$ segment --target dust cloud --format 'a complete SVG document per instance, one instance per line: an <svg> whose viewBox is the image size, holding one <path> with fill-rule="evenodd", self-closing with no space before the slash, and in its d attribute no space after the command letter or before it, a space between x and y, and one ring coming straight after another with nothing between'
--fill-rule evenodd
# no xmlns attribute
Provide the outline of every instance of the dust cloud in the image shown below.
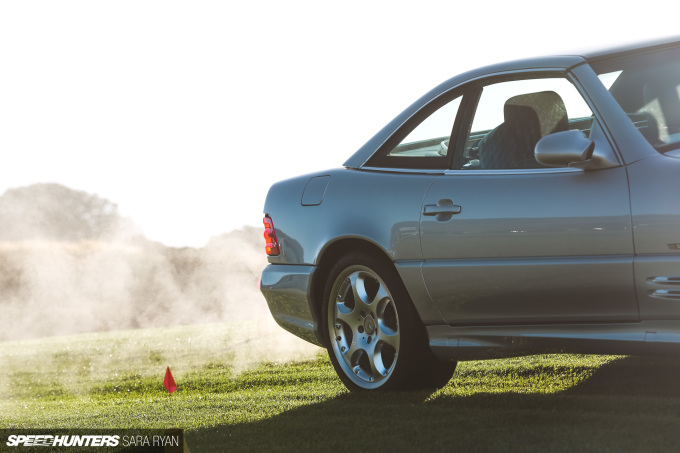
<svg viewBox="0 0 680 453"><path fill-rule="evenodd" d="M309 356L321 350L296 338L276 325L258 288L258 278L267 261L264 252L264 241L260 228L247 227L213 238L202 248L172 248L145 239L129 220L120 218L115 205L105 200L53 184L44 184L6 192L0 199L0 308L4 322L0 331L0 341L9 341L106 331L203 324L224 323L223 330L233 325L248 326L229 343L221 342L219 346L243 362L282 361ZM206 335L215 328L205 329Z"/></svg>

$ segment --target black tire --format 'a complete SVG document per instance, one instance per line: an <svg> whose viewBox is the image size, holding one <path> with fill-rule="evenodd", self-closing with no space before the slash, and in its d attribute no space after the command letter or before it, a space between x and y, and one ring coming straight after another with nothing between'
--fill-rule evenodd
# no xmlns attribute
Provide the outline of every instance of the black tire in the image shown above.
<svg viewBox="0 0 680 453"><path fill-rule="evenodd" d="M429 348L427 335L405 288L392 264L363 253L355 252L341 257L330 270L327 281L322 302L322 331L328 342L327 349L332 363L339 377L349 390L399 390L443 387L451 379L457 362L442 362L436 359Z"/></svg>

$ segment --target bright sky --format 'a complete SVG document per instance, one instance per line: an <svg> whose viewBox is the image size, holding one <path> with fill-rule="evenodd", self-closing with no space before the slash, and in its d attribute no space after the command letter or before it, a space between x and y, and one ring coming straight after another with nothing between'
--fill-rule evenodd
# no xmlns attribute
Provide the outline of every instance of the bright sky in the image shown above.
<svg viewBox="0 0 680 453"><path fill-rule="evenodd" d="M679 4L646 2L644 14L660 14L641 20L639 8L625 8L611 2L568 2L559 7L547 1L484 2L347 0L343 2L297 1L46 0L0 0L0 148L3 158L0 168L0 194L9 188L51 181L102 196L118 204L121 212L138 224L149 238L174 246L202 246L213 236L247 225L260 225L267 188L276 180L337 166L410 103L437 84L462 71L500 61L598 47L676 34Z"/></svg>

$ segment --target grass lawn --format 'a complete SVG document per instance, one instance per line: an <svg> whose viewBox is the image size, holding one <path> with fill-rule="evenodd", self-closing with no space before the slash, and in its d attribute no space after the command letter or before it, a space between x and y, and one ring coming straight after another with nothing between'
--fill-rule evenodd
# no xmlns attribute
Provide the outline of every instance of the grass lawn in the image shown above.
<svg viewBox="0 0 680 453"><path fill-rule="evenodd" d="M90 334L0 343L0 428L183 428L190 451L337 451L341 452L424 451L525 451L550 452L601 451L679 451L680 439L680 364L678 360L603 356L550 355L460 364L452 381L441 391L394 393L375 395L349 394L340 383L323 351L295 346L292 356L278 335L253 335L258 327L245 322ZM178 388L172 396L162 387L166 366L171 366Z"/></svg>

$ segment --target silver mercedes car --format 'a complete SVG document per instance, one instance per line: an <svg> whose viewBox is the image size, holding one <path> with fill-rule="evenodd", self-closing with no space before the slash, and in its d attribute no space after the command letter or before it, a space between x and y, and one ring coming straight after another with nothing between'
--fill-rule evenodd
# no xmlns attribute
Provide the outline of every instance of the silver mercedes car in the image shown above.
<svg viewBox="0 0 680 453"><path fill-rule="evenodd" d="M617 49L523 60L490 66L459 75L434 88L396 117L344 163L343 167L282 181L271 186L263 211L268 265L261 276L261 290L276 321L293 334L326 348L341 380L350 390L379 390L445 386L459 361L556 352L599 354L680 354L680 37Z"/></svg>

